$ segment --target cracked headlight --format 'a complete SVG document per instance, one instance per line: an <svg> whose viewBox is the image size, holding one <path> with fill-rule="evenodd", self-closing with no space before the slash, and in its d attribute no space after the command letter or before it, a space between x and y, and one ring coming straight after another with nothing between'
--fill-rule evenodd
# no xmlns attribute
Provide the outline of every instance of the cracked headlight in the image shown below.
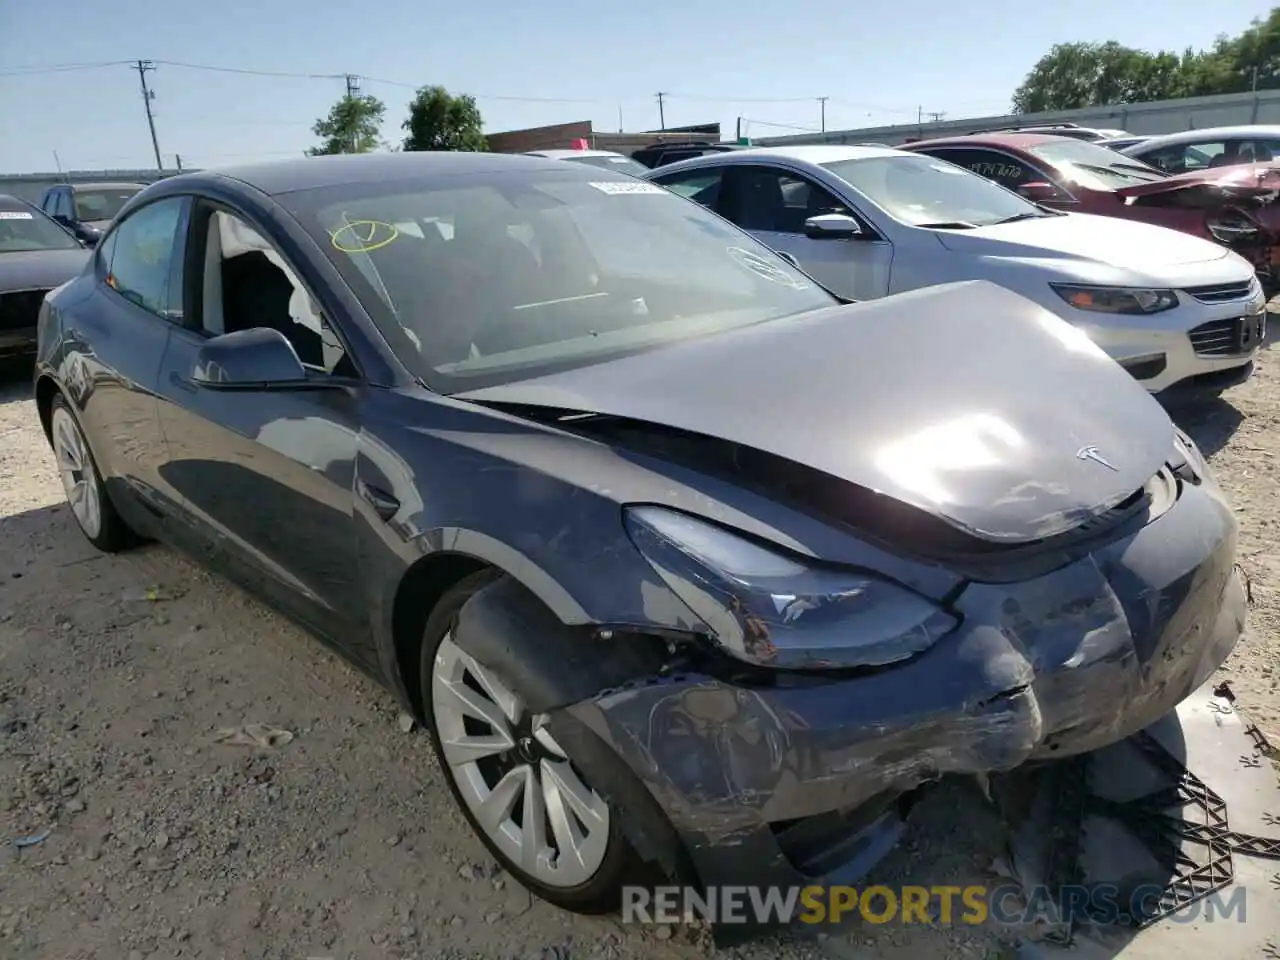
<svg viewBox="0 0 1280 960"><path fill-rule="evenodd" d="M1153 314L1176 307L1179 301L1174 290L1123 287L1095 286L1063 283L1049 284L1061 298L1074 307L1092 312L1133 315Z"/></svg>
<svg viewBox="0 0 1280 960"><path fill-rule="evenodd" d="M671 590L711 629L715 642L729 655L754 665L788 669L825 669L883 665L906 659L931 647L959 622L925 597L868 572L822 565L761 544L713 524L664 508L640 506L625 511L626 526L633 543Z"/></svg>

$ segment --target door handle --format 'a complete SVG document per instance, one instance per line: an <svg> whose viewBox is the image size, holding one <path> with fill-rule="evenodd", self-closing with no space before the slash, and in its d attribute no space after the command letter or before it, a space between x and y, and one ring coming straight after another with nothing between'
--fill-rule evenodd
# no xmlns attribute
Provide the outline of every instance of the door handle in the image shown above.
<svg viewBox="0 0 1280 960"><path fill-rule="evenodd" d="M169 380L172 385L187 392L193 393L197 391L196 385L186 378L177 373L170 371Z"/></svg>
<svg viewBox="0 0 1280 960"><path fill-rule="evenodd" d="M390 521L400 509L400 502L394 497L378 488L370 486L360 479L356 480L356 490L359 496L369 504L383 521Z"/></svg>

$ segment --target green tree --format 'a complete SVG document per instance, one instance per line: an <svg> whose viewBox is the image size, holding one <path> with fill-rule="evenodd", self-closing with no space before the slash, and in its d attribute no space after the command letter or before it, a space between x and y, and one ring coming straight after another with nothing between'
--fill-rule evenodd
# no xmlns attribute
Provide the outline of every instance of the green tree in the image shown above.
<svg viewBox="0 0 1280 960"><path fill-rule="evenodd" d="M487 149L481 114L474 98L468 95L452 95L442 86L434 85L420 88L409 105L409 115L401 126L407 133L402 146L405 151L462 151L481 152Z"/></svg>
<svg viewBox="0 0 1280 960"><path fill-rule="evenodd" d="M1169 61L1178 59L1170 54L1154 55L1110 41L1105 43L1069 43L1056 45L1039 60L1013 95L1013 109L1019 113L1072 109L1094 105L1130 101L1138 91L1162 91L1168 84Z"/></svg>
<svg viewBox="0 0 1280 960"><path fill-rule="evenodd" d="M319 146L311 148L308 153L313 156L349 153L364 153L372 151L381 145L379 134L386 106L374 96L365 94L343 97L335 103L326 117L317 121L313 127L313 133L324 140Z"/></svg>
<svg viewBox="0 0 1280 960"><path fill-rule="evenodd" d="M1013 111L1024 113L1146 101L1280 88L1280 6L1264 18L1257 18L1239 36L1219 36L1210 48L1198 51L1189 48L1182 53L1138 51L1115 42L1058 44L1037 62L1013 95Z"/></svg>

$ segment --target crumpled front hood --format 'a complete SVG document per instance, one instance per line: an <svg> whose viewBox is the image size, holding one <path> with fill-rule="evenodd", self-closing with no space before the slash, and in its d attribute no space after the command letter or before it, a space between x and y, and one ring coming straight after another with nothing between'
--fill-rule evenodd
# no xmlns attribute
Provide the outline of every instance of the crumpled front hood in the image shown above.
<svg viewBox="0 0 1280 960"><path fill-rule="evenodd" d="M90 255L89 250L79 249L13 252L0 252L0 292L33 289L52 289L79 275Z"/></svg>
<svg viewBox="0 0 1280 960"><path fill-rule="evenodd" d="M1166 275L1172 267L1224 260L1230 252L1226 247L1193 235L1137 221L1079 213L1064 214L980 227L969 230L940 230L935 232L944 247L959 253L980 256L1092 262L1145 275ZM1169 283L1182 286L1186 278L1170 276ZM1233 264L1223 264L1229 273L1238 273L1243 267L1232 271Z"/></svg>
<svg viewBox="0 0 1280 960"><path fill-rule="evenodd" d="M1154 475L1172 452L1173 427L1166 413L1146 391L1079 331L1023 297L983 280L938 286L741 329L582 368L456 395L456 399L606 414L719 438L785 459L918 507L977 537L1009 543L1033 541L1064 532L1135 493Z"/></svg>
<svg viewBox="0 0 1280 960"><path fill-rule="evenodd" d="M1119 196L1127 198L1146 196L1207 185L1218 186L1233 199L1250 198L1267 203L1271 202L1280 192L1280 166L1273 163L1263 163L1231 165L1174 175L1164 179L1115 188Z"/></svg>

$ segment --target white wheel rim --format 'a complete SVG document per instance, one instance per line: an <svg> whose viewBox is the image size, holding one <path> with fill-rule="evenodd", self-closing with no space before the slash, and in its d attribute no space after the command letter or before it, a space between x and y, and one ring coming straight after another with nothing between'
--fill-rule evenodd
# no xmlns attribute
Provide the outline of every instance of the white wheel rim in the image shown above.
<svg viewBox="0 0 1280 960"><path fill-rule="evenodd" d="M102 518L98 479L94 465L79 427L69 413L59 406L54 412L52 420L53 448L64 491L73 514L84 533L92 539L101 533Z"/></svg>
<svg viewBox="0 0 1280 960"><path fill-rule="evenodd" d="M447 767L469 809L490 841L521 869L545 885L561 888L577 887L591 880L602 864L609 841L609 810L604 800L584 783L538 716L530 716L521 700L488 670L464 652L446 634L437 651L432 672L432 698L434 719Z"/></svg>

